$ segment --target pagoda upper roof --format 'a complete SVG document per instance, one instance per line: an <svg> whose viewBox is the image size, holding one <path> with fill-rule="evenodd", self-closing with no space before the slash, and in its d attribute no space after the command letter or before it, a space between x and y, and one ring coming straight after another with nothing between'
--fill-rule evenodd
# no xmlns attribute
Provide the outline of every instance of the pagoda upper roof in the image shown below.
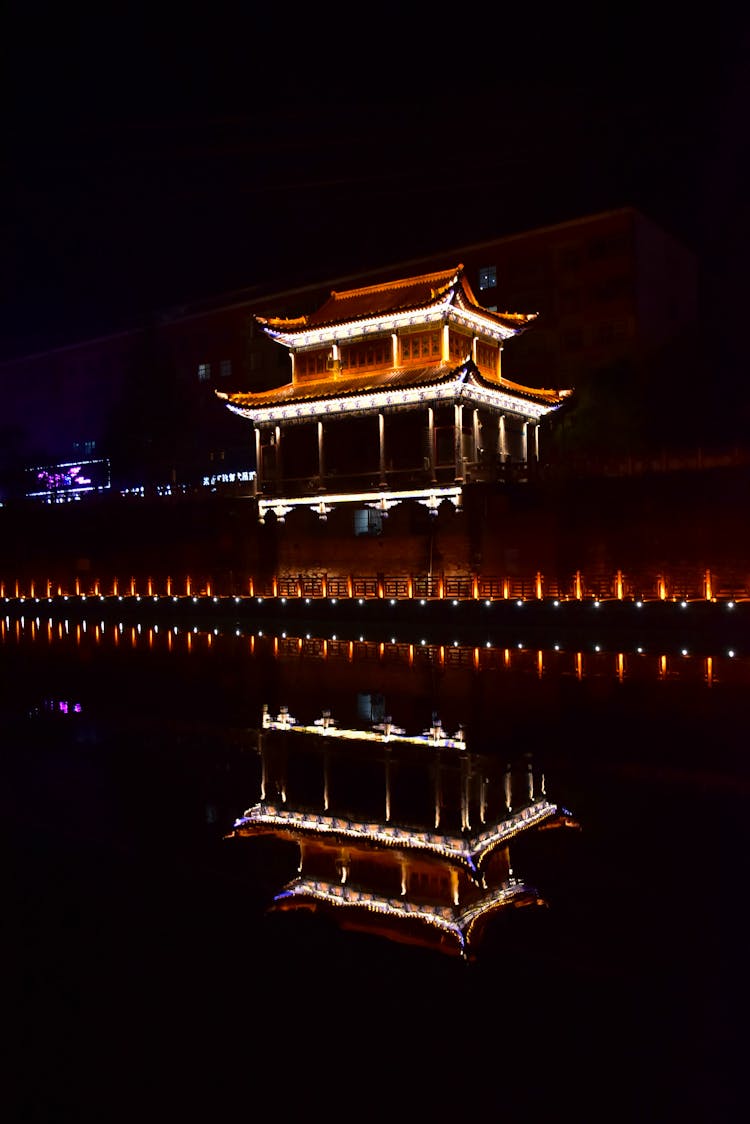
<svg viewBox="0 0 750 1124"><path fill-rule="evenodd" d="M432 308L450 306L477 313L504 330L505 334L516 334L536 318L536 313L497 312L486 309L478 302L465 275L463 265L459 264L455 268L339 292L334 290L319 308L310 314L295 318L256 318L270 335L290 338L297 334L357 322L374 320L391 315L424 312Z"/></svg>

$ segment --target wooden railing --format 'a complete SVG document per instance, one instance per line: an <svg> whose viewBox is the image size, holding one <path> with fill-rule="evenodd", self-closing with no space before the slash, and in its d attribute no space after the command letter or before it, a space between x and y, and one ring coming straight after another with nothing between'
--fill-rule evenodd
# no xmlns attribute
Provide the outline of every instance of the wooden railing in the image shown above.
<svg viewBox="0 0 750 1124"><path fill-rule="evenodd" d="M557 575L537 571L520 574L424 573L350 574L315 572L257 575L231 573L166 576L138 576L41 575L37 578L0 576L0 598L46 598L58 596L185 597L258 597L420 600L586 600L679 601L750 600L750 569L710 569L682 567L667 571L579 571Z"/></svg>

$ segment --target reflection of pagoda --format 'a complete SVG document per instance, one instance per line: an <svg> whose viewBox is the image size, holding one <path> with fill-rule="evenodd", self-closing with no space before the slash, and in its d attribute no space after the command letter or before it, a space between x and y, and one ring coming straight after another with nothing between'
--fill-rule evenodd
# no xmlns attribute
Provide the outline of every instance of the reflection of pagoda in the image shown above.
<svg viewBox="0 0 750 1124"><path fill-rule="evenodd" d="M538 776L527 761L519 771L467 751L461 736L446 737L437 718L422 736L407 736L388 719L372 731L340 730L327 713L312 726L299 726L284 709L275 720L265 712L259 738L261 765L261 800L236 821L229 838L272 835L299 845L298 875L274 898L273 910L309 909L329 912L343 928L363 931L465 957L473 957L489 919L502 909L544 904L536 889L514 876L509 855L510 840L537 829L574 823L567 812L546 799L543 776Z"/></svg>

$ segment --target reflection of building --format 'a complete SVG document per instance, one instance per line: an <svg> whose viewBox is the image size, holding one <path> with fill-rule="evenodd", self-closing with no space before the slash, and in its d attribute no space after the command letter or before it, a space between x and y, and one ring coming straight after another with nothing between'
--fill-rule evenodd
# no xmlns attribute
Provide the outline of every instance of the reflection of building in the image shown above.
<svg viewBox="0 0 750 1124"><path fill-rule="evenodd" d="M500 368L503 344L526 329L534 315L490 311L478 305L462 266L332 294L314 313L292 319L264 318L259 321L267 334L291 353L291 379L283 385L260 392L218 392L232 410L253 422L256 452L258 507L261 523L270 510L281 520L297 507L312 510L323 520L338 505L356 502L365 526L405 500L418 501L434 515L443 500L460 506L464 486L477 481L496 481L511 463L539 462L539 421L563 401L559 392L526 387L505 379Z"/></svg>
<svg viewBox="0 0 750 1124"><path fill-rule="evenodd" d="M285 710L274 720L266 714L258 736L261 765L260 800L236 820L230 839L268 835L298 844L298 875L274 897L273 910L304 909L329 913L340 926L469 958L476 955L489 920L500 910L544 904L537 891L513 874L509 849L511 841L537 829L574 824L568 812L546 799L543 776L537 776L526 760L518 770L467 751L461 737L446 737L437 719L420 737L407 736L388 719L370 731L340 730L327 713L313 727L298 727Z"/></svg>

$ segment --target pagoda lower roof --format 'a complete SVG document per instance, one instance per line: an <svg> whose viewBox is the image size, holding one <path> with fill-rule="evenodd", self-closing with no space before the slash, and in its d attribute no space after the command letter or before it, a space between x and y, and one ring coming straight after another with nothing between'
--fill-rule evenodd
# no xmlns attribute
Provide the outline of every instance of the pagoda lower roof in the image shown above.
<svg viewBox="0 0 750 1124"><path fill-rule="evenodd" d="M252 418L258 413L258 420L264 420L263 413L269 410L268 420L329 412L325 408L339 402L350 403L348 409L372 409L440 399L460 399L471 386L487 397L487 404L511 410L516 399L518 412L545 413L561 404L566 392L528 387L506 380L498 381L485 378L471 360L457 366L444 363L416 368L392 368L384 372L346 377L330 377L312 382L292 382L266 391L254 392L215 393L234 410Z"/></svg>

